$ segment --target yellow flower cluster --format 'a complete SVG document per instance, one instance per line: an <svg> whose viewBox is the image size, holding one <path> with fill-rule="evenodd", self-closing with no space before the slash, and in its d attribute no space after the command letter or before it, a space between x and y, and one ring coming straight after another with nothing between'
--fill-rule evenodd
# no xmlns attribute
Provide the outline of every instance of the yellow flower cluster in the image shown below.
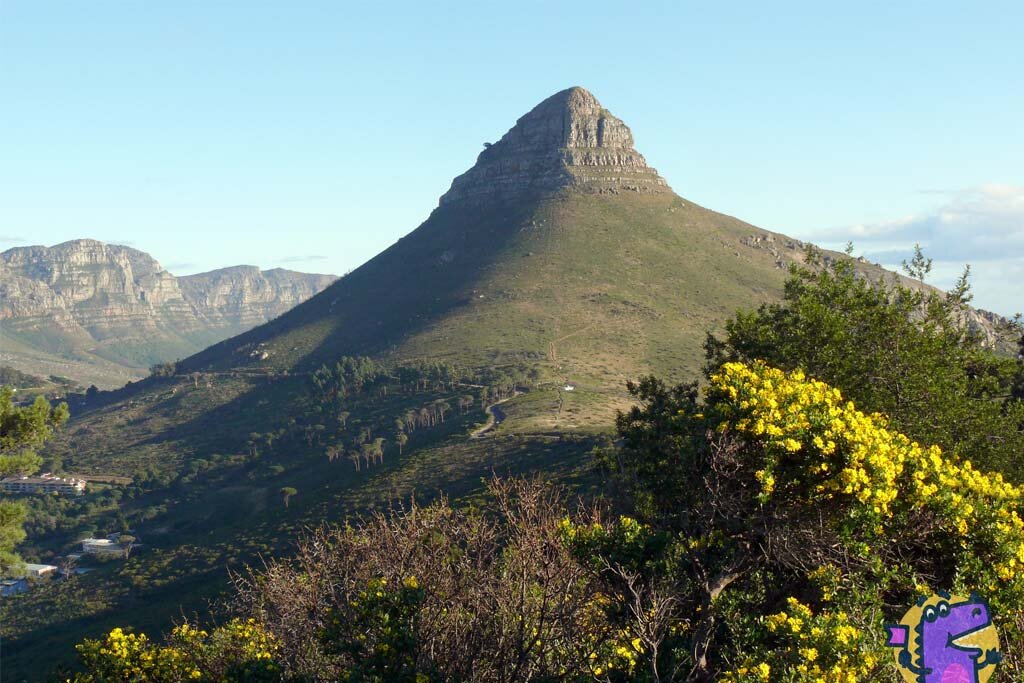
<svg viewBox="0 0 1024 683"><path fill-rule="evenodd" d="M103 641L86 640L76 647L88 672L74 679L82 683L114 680L167 681L210 679L216 674L208 669L207 663L231 661L239 664L270 663L279 649L273 638L253 619L236 619L210 632L186 623L173 629L168 645L160 646L150 641L145 634L134 634L119 628L113 629Z"/></svg>
<svg viewBox="0 0 1024 683"><path fill-rule="evenodd" d="M936 514L944 530L966 543L968 538L996 545L990 566L1002 582L1024 578L1024 525L1021 515L1024 492L997 473L981 473L969 463L943 454L937 446L924 447L890 428L883 415L862 413L835 388L808 378L800 371L787 373L760 363L725 363L711 379L707 397L720 421L716 427L722 432L734 431L765 444L764 455L754 471L762 500L776 499L785 494L793 504L837 499L853 506L858 517L869 523L864 527L882 533L883 523L897 511Z"/></svg>
<svg viewBox="0 0 1024 683"><path fill-rule="evenodd" d="M229 652L238 660L249 662L269 661L277 654L279 647L272 635L265 630L254 618L247 619L235 619L209 633L187 624L176 627L172 632L171 642L183 651L199 652L204 650L210 653Z"/></svg>
<svg viewBox="0 0 1024 683"><path fill-rule="evenodd" d="M727 683L734 683L770 680L770 671L776 671L776 680L785 680L797 683L855 683L866 678L884 659L884 653L873 650L864 632L851 624L849 615L843 611L813 613L810 607L792 597L787 600L787 610L765 617L763 621L765 628L780 643L760 661L755 656L736 669L725 673L721 680Z"/></svg>
<svg viewBox="0 0 1024 683"><path fill-rule="evenodd" d="M839 567L832 564L827 564L811 570L807 573L807 577L813 585L817 587L821 594L821 599L826 602L832 601L835 597L841 585L842 579L842 573Z"/></svg>
<svg viewBox="0 0 1024 683"><path fill-rule="evenodd" d="M184 652L172 647L159 647L152 643L145 634L135 634L115 627L103 641L86 640L76 648L90 673L75 678L79 681L132 680L158 681L200 677L200 672L188 662L189 658Z"/></svg>
<svg viewBox="0 0 1024 683"><path fill-rule="evenodd" d="M726 672L720 679L724 683L751 683L757 681L771 681L771 666L765 662L752 665L746 665L739 667L733 671Z"/></svg>
<svg viewBox="0 0 1024 683"><path fill-rule="evenodd" d="M640 638L631 638L628 631L622 629L617 635L604 644L600 651L591 652L587 659L594 677L603 677L611 671L628 674L634 672L640 656L645 652Z"/></svg>

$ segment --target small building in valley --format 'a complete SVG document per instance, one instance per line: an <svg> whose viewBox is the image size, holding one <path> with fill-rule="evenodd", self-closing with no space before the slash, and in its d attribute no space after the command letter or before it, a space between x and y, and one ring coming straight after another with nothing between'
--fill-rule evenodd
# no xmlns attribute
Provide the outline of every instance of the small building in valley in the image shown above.
<svg viewBox="0 0 1024 683"><path fill-rule="evenodd" d="M120 554L124 554L124 548L118 543L108 538L99 539L95 538L82 539L82 552L85 554L99 555Z"/></svg>
<svg viewBox="0 0 1024 683"><path fill-rule="evenodd" d="M0 491L7 493L57 493L67 495L80 495L85 492L86 482L82 479L59 477L49 473L36 476L21 475L8 477L0 480Z"/></svg>
<svg viewBox="0 0 1024 683"><path fill-rule="evenodd" d="M54 576L59 567L53 565L25 563L24 567L26 576L35 579L40 579L49 576Z"/></svg>
<svg viewBox="0 0 1024 683"><path fill-rule="evenodd" d="M24 579L5 579L0 581L0 596L5 597L16 595L27 591L29 587L27 581Z"/></svg>

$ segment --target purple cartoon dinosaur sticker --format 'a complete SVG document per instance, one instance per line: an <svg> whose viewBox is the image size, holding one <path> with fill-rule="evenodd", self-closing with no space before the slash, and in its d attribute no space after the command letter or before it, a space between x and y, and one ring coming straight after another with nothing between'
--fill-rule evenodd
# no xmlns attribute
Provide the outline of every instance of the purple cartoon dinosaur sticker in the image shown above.
<svg viewBox="0 0 1024 683"><path fill-rule="evenodd" d="M922 597L915 606L911 607L898 624L886 625L887 645L895 649L896 664L907 683L984 683L990 678L1001 659L998 638L987 603L975 594L965 598L943 592L929 597Z"/></svg>

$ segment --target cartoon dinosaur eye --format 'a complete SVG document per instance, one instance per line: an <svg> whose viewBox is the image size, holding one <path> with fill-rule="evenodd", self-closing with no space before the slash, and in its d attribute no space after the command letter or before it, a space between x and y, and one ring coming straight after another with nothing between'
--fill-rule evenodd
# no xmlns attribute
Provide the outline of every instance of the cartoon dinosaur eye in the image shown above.
<svg viewBox="0 0 1024 683"><path fill-rule="evenodd" d="M938 613L940 616L945 617L949 614L949 605L945 602L940 602L937 607Z"/></svg>
<svg viewBox="0 0 1024 683"><path fill-rule="evenodd" d="M930 606L924 610L923 615L924 619L929 622L933 622L937 619L937 615L934 607Z"/></svg>
<svg viewBox="0 0 1024 683"><path fill-rule="evenodd" d="M972 617L977 617L981 616L982 612L981 608L975 607L972 611Z"/></svg>

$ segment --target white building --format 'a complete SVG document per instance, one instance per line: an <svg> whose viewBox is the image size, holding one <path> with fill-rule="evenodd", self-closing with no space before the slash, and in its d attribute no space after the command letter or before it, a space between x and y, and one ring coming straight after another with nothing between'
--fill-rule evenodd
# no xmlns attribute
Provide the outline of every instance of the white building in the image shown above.
<svg viewBox="0 0 1024 683"><path fill-rule="evenodd" d="M38 476L30 476L24 475L8 477L0 480L0 491L8 493L21 493L54 492L69 495L80 495L84 493L86 486L86 482L80 479L59 477L49 473L45 473Z"/></svg>
<svg viewBox="0 0 1024 683"><path fill-rule="evenodd" d="M37 579L52 575L57 571L58 567L52 565L27 563L23 566L25 567L26 576Z"/></svg>
<svg viewBox="0 0 1024 683"><path fill-rule="evenodd" d="M106 538L102 539L90 538L82 539L82 549L83 553L88 554L100 555L107 554L123 554L124 550L122 546L114 541Z"/></svg>

